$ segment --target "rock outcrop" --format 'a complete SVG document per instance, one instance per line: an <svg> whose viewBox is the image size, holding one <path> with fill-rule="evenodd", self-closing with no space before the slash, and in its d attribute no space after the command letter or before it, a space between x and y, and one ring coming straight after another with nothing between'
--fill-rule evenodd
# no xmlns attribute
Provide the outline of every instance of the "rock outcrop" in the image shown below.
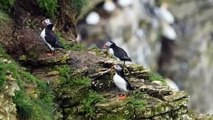
<svg viewBox="0 0 213 120"><path fill-rule="evenodd" d="M46 48L40 40L38 32L32 27L40 28L39 21L37 18L33 23L31 19L39 16L33 14L31 10L36 8L25 9L24 7L22 12L20 12L20 16L27 15L27 17L20 21L20 28L15 28L12 23L8 28L10 28L1 30L6 34L2 34L1 43L5 49L6 53L0 46L0 108L0 119L37 120L41 120L64 119L68 120L103 119L136 119L134 120L141 119L181 119L212 119L212 116L202 115L191 112L187 107L189 99L189 97L184 91L174 91L166 85L164 79L160 76L153 73L148 69L136 64L129 64L125 66L125 73L133 86L134 86L135 90L129 93L128 97L124 100L118 100L117 94L120 93L112 81L112 77L115 71L111 69L112 65L120 63L100 49L87 49L80 44L76 43L70 43L60 36L60 40L64 40L63 43L65 49L61 51L57 51L55 55L51 57L45 56ZM66 12L63 19L72 18L72 19L61 21L65 28L68 24L69 31L75 29L76 19L76 13L72 16L68 16L71 14ZM71 39L74 39L75 32L71 31L72 35ZM10 37L13 42L7 44L8 40ZM62 5L66 4L68 0L63 0ZM16 6L21 7L20 3L16 1ZM22 14L30 11L31 14ZM8 55L11 55L14 59L13 59ZM70 9L67 5L66 8ZM15 20L10 21L14 22Z"/></svg>

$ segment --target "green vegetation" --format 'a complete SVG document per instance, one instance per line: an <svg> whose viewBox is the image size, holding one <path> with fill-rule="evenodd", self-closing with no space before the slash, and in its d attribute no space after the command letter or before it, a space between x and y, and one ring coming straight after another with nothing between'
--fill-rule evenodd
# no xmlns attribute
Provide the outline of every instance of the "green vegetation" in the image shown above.
<svg viewBox="0 0 213 120"><path fill-rule="evenodd" d="M5 23L9 21L10 21L10 19L8 15L2 11L0 11L0 25Z"/></svg>
<svg viewBox="0 0 213 120"><path fill-rule="evenodd" d="M5 77L6 74L5 67L4 63L1 61L0 62L0 89L2 87L4 83L6 78Z"/></svg>
<svg viewBox="0 0 213 120"><path fill-rule="evenodd" d="M56 0L37 0L38 3L40 8L44 10L47 16L51 17L51 18L55 17L55 15L57 11L58 5L58 1Z"/></svg>
<svg viewBox="0 0 213 120"><path fill-rule="evenodd" d="M64 37L60 34L62 33L57 32L56 33L59 38L62 45L64 46L65 50L81 51L87 50L85 49L87 48L83 45L79 43L70 42L65 40L65 38L62 38Z"/></svg>
<svg viewBox="0 0 213 120"><path fill-rule="evenodd" d="M15 0L0 0L0 10L10 11L11 8L14 4Z"/></svg>
<svg viewBox="0 0 213 120"><path fill-rule="evenodd" d="M91 79L87 77L83 76L77 76L79 77L73 76L72 75L72 69L67 65L61 65L63 66L58 66L57 65L56 70L58 70L60 74L60 78L61 82L58 89L55 91L59 94L63 94L67 97L68 95L69 101L72 101L73 105L74 105L79 108L81 108L77 111L73 111L73 109L71 108L67 108L68 113L65 113L73 116L80 116L85 115L85 118L92 118L92 117L95 113L95 109L94 105L99 102L103 100L104 98L103 96L99 94L95 91L91 89Z"/></svg>
<svg viewBox="0 0 213 120"><path fill-rule="evenodd" d="M150 73L149 76L149 80L154 81L160 81L164 83L165 82L164 78L160 75L156 73Z"/></svg>
<svg viewBox="0 0 213 120"><path fill-rule="evenodd" d="M89 1L87 0L71 0L71 7L75 9L78 13L80 13L83 7L88 4Z"/></svg>
<svg viewBox="0 0 213 120"><path fill-rule="evenodd" d="M105 98L101 95L100 95L96 92L92 90L90 90L83 100L82 99L81 103L83 106L83 113L86 114L86 117L91 117L95 115L95 109L94 105L99 102L103 100Z"/></svg>
<svg viewBox="0 0 213 120"><path fill-rule="evenodd" d="M0 82L1 86L4 85L5 76L8 72L13 75L11 76L16 80L18 85L20 88L20 90L15 92L15 97L14 95L13 100L16 105L19 120L23 120L27 119L36 120L52 120L53 118L53 114L52 112L54 108L53 107L53 94L50 89L45 82L35 77L31 74L28 72L21 70L18 64L17 65L14 61L10 60L10 57L6 54L2 48L0 48ZM2 63L5 62L4 64Z"/></svg>
<svg viewBox="0 0 213 120"><path fill-rule="evenodd" d="M140 92L135 93L133 97L132 95L129 99L128 97L128 104L132 109L137 108L143 110L144 106L145 108L146 101L143 100L143 93L139 91Z"/></svg>

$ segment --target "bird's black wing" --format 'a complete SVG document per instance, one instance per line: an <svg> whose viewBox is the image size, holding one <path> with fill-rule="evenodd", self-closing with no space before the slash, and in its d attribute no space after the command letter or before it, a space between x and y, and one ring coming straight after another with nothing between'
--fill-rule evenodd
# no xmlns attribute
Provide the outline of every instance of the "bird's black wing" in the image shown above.
<svg viewBox="0 0 213 120"><path fill-rule="evenodd" d="M120 59L120 60L127 61L131 61L131 59L127 54L124 49L121 48L117 46L113 48L114 54L114 55Z"/></svg>
<svg viewBox="0 0 213 120"><path fill-rule="evenodd" d="M45 38L45 39L52 47L57 48L63 48L63 47L60 43L58 38L54 33L53 31L49 30L45 30L46 33Z"/></svg>

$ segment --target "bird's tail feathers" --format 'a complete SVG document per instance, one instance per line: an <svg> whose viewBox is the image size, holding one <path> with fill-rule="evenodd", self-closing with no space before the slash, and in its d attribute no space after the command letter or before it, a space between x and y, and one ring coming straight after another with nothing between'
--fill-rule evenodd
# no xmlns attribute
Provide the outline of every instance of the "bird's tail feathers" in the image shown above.
<svg viewBox="0 0 213 120"><path fill-rule="evenodd" d="M58 41L55 46L56 48L60 48L64 49L64 45L63 47Z"/></svg>

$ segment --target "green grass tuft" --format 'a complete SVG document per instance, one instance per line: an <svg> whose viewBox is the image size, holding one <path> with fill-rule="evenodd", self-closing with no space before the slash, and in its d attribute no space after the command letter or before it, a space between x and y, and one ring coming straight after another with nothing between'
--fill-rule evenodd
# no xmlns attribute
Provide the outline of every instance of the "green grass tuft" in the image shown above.
<svg viewBox="0 0 213 120"><path fill-rule="evenodd" d="M57 13L58 5L58 1L56 0L37 0L38 3L40 8L44 10L47 16L51 17L51 18L55 17L56 13Z"/></svg>
<svg viewBox="0 0 213 120"><path fill-rule="evenodd" d="M83 45L79 43L72 42L72 43L65 40L65 38L63 38L62 34L58 32L56 32L57 36L58 36L60 41L66 50L79 51L85 51L86 49L87 48Z"/></svg>
<svg viewBox="0 0 213 120"><path fill-rule="evenodd" d="M81 102L82 106L83 104L83 110L85 111L83 111L86 116L87 117L91 117L95 115L95 109L94 105L99 102L103 100L104 98L103 96L92 90L89 91L89 92Z"/></svg>
<svg viewBox="0 0 213 120"><path fill-rule="evenodd" d="M71 0L71 7L75 9L76 11L80 13L83 7L88 4L89 1L87 0Z"/></svg>
<svg viewBox="0 0 213 120"><path fill-rule="evenodd" d="M14 4L15 0L0 0L0 10L10 11L11 8Z"/></svg>
<svg viewBox="0 0 213 120"><path fill-rule="evenodd" d="M2 11L0 11L0 25L5 23L9 21L10 21L10 17L5 13Z"/></svg>
<svg viewBox="0 0 213 120"><path fill-rule="evenodd" d="M133 108L143 109L145 107L146 101L143 100L143 93L139 91L140 92L135 93L133 97L132 95L129 99L128 97L128 104L131 108L135 109Z"/></svg>
<svg viewBox="0 0 213 120"><path fill-rule="evenodd" d="M3 86L6 79L5 77L6 73L5 68L6 68L3 62L1 60L0 62L0 88Z"/></svg>
<svg viewBox="0 0 213 120"><path fill-rule="evenodd" d="M160 75L156 73L150 73L149 76L149 80L154 81L158 81L165 82L164 78Z"/></svg>
<svg viewBox="0 0 213 120"><path fill-rule="evenodd" d="M54 115L53 116L54 103L53 98L54 100L53 92L52 94L51 90L45 82L37 78L30 73L25 71L21 70L19 65L12 60L11 59L4 51L0 46L0 84L4 86L4 81L5 73L7 72L11 73L13 78L15 78L15 79L17 83L21 90L15 91L15 96L13 97L13 101L16 105L18 115L18 119L23 120L29 120L27 119L34 120L52 120ZM10 63L3 63L2 60L9 60L12 62Z"/></svg>

